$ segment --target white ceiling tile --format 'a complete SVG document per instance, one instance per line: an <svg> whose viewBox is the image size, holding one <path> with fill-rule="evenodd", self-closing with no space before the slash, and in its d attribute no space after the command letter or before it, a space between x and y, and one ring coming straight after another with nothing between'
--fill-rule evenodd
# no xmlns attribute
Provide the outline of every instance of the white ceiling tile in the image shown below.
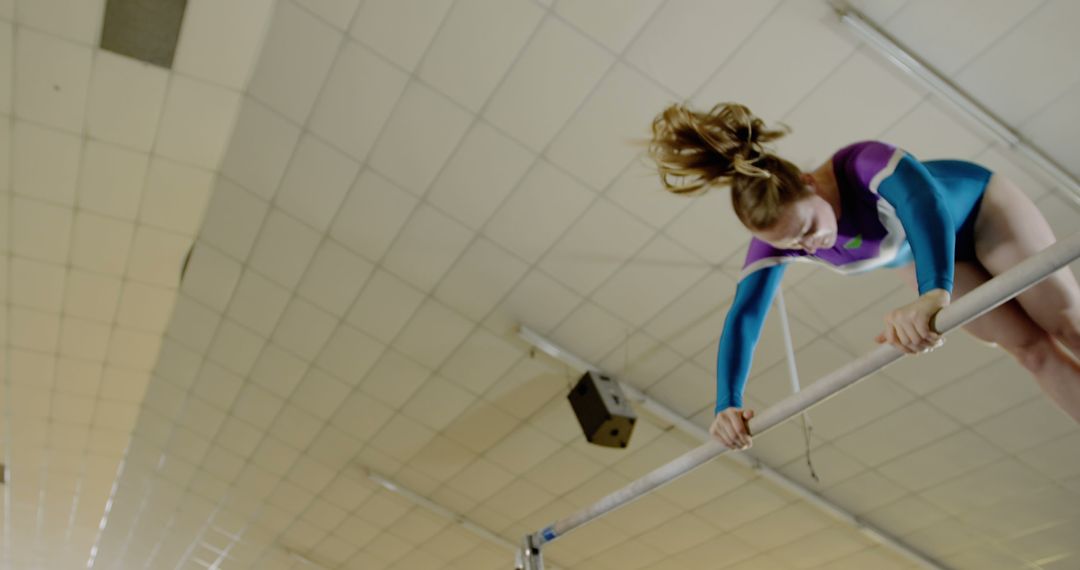
<svg viewBox="0 0 1080 570"><path fill-rule="evenodd" d="M1080 473L1080 459L1075 451L1080 443L1080 432L1075 431L1063 437L1024 451L1019 454L1019 458L1042 473L1056 480L1062 480ZM1035 485L1016 485L1012 488L1030 488Z"/></svg>
<svg viewBox="0 0 1080 570"><path fill-rule="evenodd" d="M344 201L330 231L332 236L354 251L373 261L381 258L411 214L417 203L417 199L370 169L365 169L360 175ZM378 203L378 207L371 206Z"/></svg>
<svg viewBox="0 0 1080 570"><path fill-rule="evenodd" d="M158 287L130 281L125 281L116 318L116 324L144 331L163 331L172 312L173 303L176 293L175 289Z"/></svg>
<svg viewBox="0 0 1080 570"><path fill-rule="evenodd" d="M55 263L67 263L70 239L73 223L73 209L52 205L12 195L10 222L11 250L13 254Z"/></svg>
<svg viewBox="0 0 1080 570"><path fill-rule="evenodd" d="M149 156L143 153L130 151L110 144L88 141L83 158L78 197L80 207L93 212L126 220L136 219L146 178Z"/></svg>
<svg viewBox="0 0 1080 570"><path fill-rule="evenodd" d="M15 73L19 79L13 89L15 113L18 117L80 134L84 125L86 100L91 68L92 48L35 32L27 28L19 28L15 36Z"/></svg>
<svg viewBox="0 0 1080 570"><path fill-rule="evenodd" d="M852 0L851 4L863 14L872 20L879 23L885 23L909 2L909 0Z"/></svg>
<svg viewBox="0 0 1080 570"><path fill-rule="evenodd" d="M715 372L700 367L690 363L686 363L672 371L662 379L649 387L647 393L658 401L685 417L690 416L705 407L714 407L716 390Z"/></svg>
<svg viewBox="0 0 1080 570"><path fill-rule="evenodd" d="M562 1L555 5L555 12L569 21L609 49L617 53L622 51L655 12L657 7L662 3L658 0L637 0L628 3L615 0L608 0L604 2L574 1Z"/></svg>
<svg viewBox="0 0 1080 570"><path fill-rule="evenodd" d="M988 464L1001 457L1003 452L970 430L961 430L899 458L893 460L878 467L880 473L911 490L919 490Z"/></svg>
<svg viewBox="0 0 1080 570"><path fill-rule="evenodd" d="M843 451L870 466L877 466L888 460L915 449L923 448L957 430L960 426L937 410L919 400L877 421L863 426L858 430L835 440L835 445Z"/></svg>
<svg viewBox="0 0 1080 570"><path fill-rule="evenodd" d="M321 491L332 479L334 474L330 469L311 458L305 455L301 455L286 476L287 479L293 481L310 492L317 493Z"/></svg>
<svg viewBox="0 0 1080 570"><path fill-rule="evenodd" d="M957 379L969 374L1000 357L1000 351L966 334L948 336L946 349L914 358L903 358L891 365L886 373L890 377L896 379L904 387L918 394L926 394ZM1029 381L1028 377L1013 378L1017 381Z"/></svg>
<svg viewBox="0 0 1080 570"><path fill-rule="evenodd" d="M304 359L311 360L319 353L332 333L337 323L337 318L299 298L294 297L287 306L274 332L272 339L283 347L291 350Z"/></svg>
<svg viewBox="0 0 1080 570"><path fill-rule="evenodd" d="M75 206L76 187L83 144L79 137L59 131L44 128L22 121L16 121L12 132L11 159L12 168L10 182L15 193L37 199L69 206Z"/></svg>
<svg viewBox="0 0 1080 570"><path fill-rule="evenodd" d="M271 335L290 298L290 292L249 269L241 276L226 313L229 317L265 336Z"/></svg>
<svg viewBox="0 0 1080 570"><path fill-rule="evenodd" d="M239 418L249 422L257 428L263 430L267 429L278 415L283 405L283 400L258 386L252 383L246 383L241 390L232 410L232 414Z"/></svg>
<svg viewBox="0 0 1080 570"><path fill-rule="evenodd" d="M713 272L686 290L654 316L644 327L646 331L655 338L687 356L695 355L709 342L719 338L727 308L736 288L731 279L721 272Z"/></svg>
<svg viewBox="0 0 1080 570"><path fill-rule="evenodd" d="M136 229L127 266L128 277L149 283L169 287L176 287L179 281L180 270L185 259L192 246L191 238L140 225Z"/></svg>
<svg viewBox="0 0 1080 570"><path fill-rule="evenodd" d="M513 475L490 461L480 458L461 471L458 475L448 483L449 487L463 494L469 498L478 501L486 500L513 480Z"/></svg>
<svg viewBox="0 0 1080 570"><path fill-rule="evenodd" d="M551 339L580 357L589 360L598 360L617 346L626 341L631 330L631 326L605 310L589 302L585 302L574 310L552 333Z"/></svg>
<svg viewBox="0 0 1080 570"><path fill-rule="evenodd" d="M14 63L13 58L6 58L0 64L0 100L0 114L13 115L12 101L13 97L13 71ZM0 49L7 53L14 53L14 29L11 21L0 21ZM2 5L4 0L0 0L0 5Z"/></svg>
<svg viewBox="0 0 1080 570"><path fill-rule="evenodd" d="M319 230L326 231L360 168L357 163L314 137L303 136L285 174L275 200L276 206Z"/></svg>
<svg viewBox="0 0 1080 570"><path fill-rule="evenodd" d="M640 152L640 143L644 142L648 127L647 116L659 111L671 96L633 69L623 64L616 64L600 83L589 98L553 141L545 154L551 161L562 166L595 189L605 189L625 169L632 158Z"/></svg>
<svg viewBox="0 0 1080 570"><path fill-rule="evenodd" d="M309 369L290 399L293 404L322 420L328 420L350 390L349 386L317 368Z"/></svg>
<svg viewBox="0 0 1080 570"><path fill-rule="evenodd" d="M218 311L223 312L228 304L239 281L242 269L240 264L211 247L204 246L193 249L187 261L187 268L180 288L185 294Z"/></svg>
<svg viewBox="0 0 1080 570"><path fill-rule="evenodd" d="M439 372L449 379L477 394L482 394L507 371L521 355L518 349L504 340L482 329L475 329L443 364Z"/></svg>
<svg viewBox="0 0 1080 570"><path fill-rule="evenodd" d="M10 277L10 287L8 299L10 303L52 313L60 313L62 308L66 273L65 267L28 259L12 258L9 265Z"/></svg>
<svg viewBox="0 0 1080 570"><path fill-rule="evenodd" d="M503 135L484 122L476 122L463 139L457 150L439 174L427 196L431 203L473 229L480 229L523 176L535 159L534 155L519 144Z"/></svg>
<svg viewBox="0 0 1080 570"><path fill-rule="evenodd" d="M866 470L835 485L831 485L820 493L838 505L854 513L864 513L895 501L907 494L906 490L872 470Z"/></svg>
<svg viewBox="0 0 1080 570"><path fill-rule="evenodd" d="M435 375L423 385L402 408L402 412L431 428L440 431L448 425L476 400L476 396L452 383Z"/></svg>
<svg viewBox="0 0 1080 570"><path fill-rule="evenodd" d="M298 294L320 307L336 315L345 315L374 269L371 263L353 254L334 241L324 240L320 245L310 265L307 269L297 289Z"/></svg>
<svg viewBox="0 0 1080 570"><path fill-rule="evenodd" d="M649 22L626 51L626 58L640 69L683 97L689 96L703 84L713 72L766 17L777 2L761 2L750 5L731 1L709 2L698 0L685 0L667 4L654 14ZM724 21L726 27L735 33L717 34L712 27L717 21ZM709 53L708 58L689 58L684 56L689 53Z"/></svg>
<svg viewBox="0 0 1080 570"><path fill-rule="evenodd" d="M544 149L595 86L612 62L612 56L566 25L556 19L548 18L542 24L502 83L492 96L483 116L536 151ZM530 109L526 114L521 109Z"/></svg>
<svg viewBox="0 0 1080 570"><path fill-rule="evenodd" d="M639 155L613 182L605 193L606 197L622 206L642 220L656 228L662 228L684 209L694 204L693 200L685 196L677 196L663 190L653 163L643 155Z"/></svg>
<svg viewBox="0 0 1080 570"><path fill-rule="evenodd" d="M982 469L978 469L922 491L920 496L956 516L976 509L987 508L998 502L1029 489L1036 489L1045 485L1046 481L1041 474L1013 458L1005 458Z"/></svg>
<svg viewBox="0 0 1080 570"><path fill-rule="evenodd" d="M401 461L408 461L434 437L435 432L421 424L398 413L370 441L370 445Z"/></svg>
<svg viewBox="0 0 1080 570"><path fill-rule="evenodd" d="M913 154L923 161L934 159L968 159L978 154L988 146L992 139L991 135L963 122L966 118L950 108L946 109L944 103L932 97L926 99L882 134L881 138Z"/></svg>
<svg viewBox="0 0 1080 570"><path fill-rule="evenodd" d="M305 123L338 49L343 36L327 24L290 2L278 3L257 64L248 88L248 93L298 123Z"/></svg>
<svg viewBox="0 0 1080 570"><path fill-rule="evenodd" d="M528 425L523 425L516 429L485 453L484 457L516 475L521 475L559 450L562 446L560 442L552 438L541 431Z"/></svg>
<svg viewBox="0 0 1080 570"><path fill-rule="evenodd" d="M595 302L639 327L703 277L708 270L707 266L686 250L660 234L656 237L607 280L593 295Z"/></svg>
<svg viewBox="0 0 1080 570"><path fill-rule="evenodd" d="M316 360L318 365L341 380L352 386L356 386L368 372L385 349L385 345L365 334L341 322Z"/></svg>
<svg viewBox="0 0 1080 570"><path fill-rule="evenodd" d="M154 156L150 161L145 188L139 210L139 217L145 223L189 235L194 235L198 230L209 199L214 180L214 173L204 170L187 166Z"/></svg>
<svg viewBox="0 0 1080 570"><path fill-rule="evenodd" d="M19 3L16 7L16 20L22 25L62 37L67 40L86 45L97 44L104 13L105 0L90 0L83 2L72 2L68 0L41 0L33 2Z"/></svg>
<svg viewBox="0 0 1080 570"><path fill-rule="evenodd" d="M890 19L885 29L900 42L912 49L941 72L948 74L955 73L1009 32L1030 13L1039 8L1039 3L991 1L954 0L936 3L923 1L909 2ZM955 23L962 19L969 24L958 28Z"/></svg>
<svg viewBox="0 0 1080 570"><path fill-rule="evenodd" d="M271 0L246 0L239 2L220 3L209 0L193 0L186 4L172 68L177 72L239 90L245 87L250 78L276 3Z"/></svg>
<svg viewBox="0 0 1080 570"><path fill-rule="evenodd" d="M1007 356L1002 356L984 367L925 396L926 400L953 417L967 424L975 423L997 413L1019 405L1040 393L1037 384L1029 379L1029 373Z"/></svg>
<svg viewBox="0 0 1080 570"><path fill-rule="evenodd" d="M151 148L157 132L160 113L164 103L169 72L161 68L102 50L97 50L95 56L89 86L88 100L86 104L86 126L88 134L101 140L148 152ZM129 97L130 93L138 93L139 97Z"/></svg>
<svg viewBox="0 0 1080 570"><path fill-rule="evenodd" d="M181 293L177 299L173 317L170 321L165 336L193 349L202 352L208 348L215 332L221 320L221 315Z"/></svg>
<svg viewBox="0 0 1080 570"><path fill-rule="evenodd" d="M408 76L355 42L347 41L333 67L316 104L309 122L311 131L323 137L355 160L365 160L406 85Z"/></svg>
<svg viewBox="0 0 1080 570"><path fill-rule="evenodd" d="M265 339L232 321L225 319L218 330L210 349L208 357L224 366L234 373L245 376L250 372L262 348L266 343Z"/></svg>
<svg viewBox="0 0 1080 570"><path fill-rule="evenodd" d="M253 246L268 211L268 204L251 193L219 176L210 197L199 233L199 237L237 259L246 259Z"/></svg>
<svg viewBox="0 0 1080 570"><path fill-rule="evenodd" d="M97 273L107 273L113 275L123 274L134 234L134 227L132 223L80 211L76 216L73 231L74 235L70 257L71 265Z"/></svg>
<svg viewBox="0 0 1080 570"><path fill-rule="evenodd" d="M275 474L282 475L287 472L299 457L299 452L293 448L272 437L268 437L264 436L256 449L251 459L254 464Z"/></svg>
<svg viewBox="0 0 1080 570"><path fill-rule="evenodd" d="M296 287L315 252L320 240L320 234L316 231L278 209L274 207L266 219L249 261L251 266L284 287L291 289Z"/></svg>
<svg viewBox="0 0 1080 570"><path fill-rule="evenodd" d="M525 176L522 182L489 221L484 231L485 235L528 261L536 261L556 240L586 209L594 200L595 194L573 180L545 161L539 161Z"/></svg>
<svg viewBox="0 0 1080 570"><path fill-rule="evenodd" d="M370 166L415 195L423 195L465 133L473 119L472 115L457 106L443 96L420 83L414 81L407 85L370 154L369 159ZM418 132L423 132L426 136L416 137Z"/></svg>
<svg viewBox="0 0 1080 570"><path fill-rule="evenodd" d="M110 327L102 323L65 316L61 322L60 352L71 357L80 358L101 362L105 362L109 341Z"/></svg>
<svg viewBox="0 0 1080 570"><path fill-rule="evenodd" d="M361 0L297 0L297 3L319 16L328 23L341 30L347 30Z"/></svg>
<svg viewBox="0 0 1080 570"><path fill-rule="evenodd" d="M338 472L344 471L365 443L334 427L326 425L307 450L311 457L319 461ZM321 521L325 525L332 521Z"/></svg>
<svg viewBox="0 0 1080 570"><path fill-rule="evenodd" d="M720 102L733 101L745 104L772 126L797 104L814 86L827 77L856 47L855 39L849 32L841 29L832 7L826 3L808 2L783 2L753 33L710 80L694 96L695 104L705 110ZM762 70L784 68L784 74L772 80L762 74Z"/></svg>
<svg viewBox="0 0 1080 570"><path fill-rule="evenodd" d="M232 136L221 164L221 172L247 189L269 201L275 193L299 139L300 128L263 104L249 97L244 97L241 102Z"/></svg>
<svg viewBox="0 0 1080 570"><path fill-rule="evenodd" d="M473 323L456 312L435 300L430 299L421 305L409 322L394 341L394 346L403 353L430 368L437 369L472 330Z"/></svg>
<svg viewBox="0 0 1080 570"><path fill-rule="evenodd" d="M400 279L380 269L376 269L347 316L347 321L361 330L388 344L399 332L423 300L425 295Z"/></svg>
<svg viewBox="0 0 1080 570"><path fill-rule="evenodd" d="M398 65L410 71L415 67L436 33L452 3L450 0L408 0L372 0L364 2L358 13L350 32L352 37L377 51Z"/></svg>
<svg viewBox="0 0 1080 570"><path fill-rule="evenodd" d="M527 270L527 265L487 239L482 237L473 241L442 280L434 292L435 297L473 320L481 320L505 296Z"/></svg>
<svg viewBox="0 0 1080 570"><path fill-rule="evenodd" d="M859 140L872 139L920 102L924 94L915 88L914 81L900 74L899 70L882 64L874 55L868 55L862 51L856 51L800 102L784 119L793 129L793 133L776 143L782 155L801 167L812 167L829 158L836 149Z"/></svg>
<svg viewBox="0 0 1080 570"><path fill-rule="evenodd" d="M219 409L226 410L232 407L243 385L243 378L211 362L205 362L199 372L191 392Z"/></svg>
<svg viewBox="0 0 1080 570"><path fill-rule="evenodd" d="M875 419L882 417L913 400L914 396L895 382L880 373L867 378L855 385L840 392L809 412L816 434L829 439L836 439Z"/></svg>
<svg viewBox="0 0 1080 570"><path fill-rule="evenodd" d="M653 384L670 372L684 360L682 356L645 334L634 333L627 342L612 352L599 364L603 370L616 376L619 380L643 389ZM716 360L707 367L712 368Z"/></svg>
<svg viewBox="0 0 1080 570"><path fill-rule="evenodd" d="M400 408L427 380L433 374L430 370L393 350L386 350L365 379L361 385L361 389L366 393L396 408Z"/></svg>
<svg viewBox="0 0 1080 570"><path fill-rule="evenodd" d="M1080 6L1070 2L1046 2L1016 25L1003 37L978 54L976 58L952 76L952 80L961 88L971 93L978 93L980 103L996 114L1009 124L1017 125L1064 93L1080 79L1080 68L1071 57L1073 36L1068 23L1080 17ZM1026 89L1012 89L1012 85L1025 85Z"/></svg>
<svg viewBox="0 0 1080 570"><path fill-rule="evenodd" d="M308 363L296 356L272 343L266 343L259 354L248 377L253 381L277 395L284 398L290 395L308 367Z"/></svg>
<svg viewBox="0 0 1080 570"><path fill-rule="evenodd" d="M107 363L141 371L148 371L154 368L162 340L160 333L149 333L127 329L116 326L110 338L110 345Z"/></svg>
<svg viewBox="0 0 1080 570"><path fill-rule="evenodd" d="M383 264L386 268L422 290L431 291L467 247L474 235L472 231L426 204L421 204L414 212L386 254Z"/></svg>
<svg viewBox="0 0 1080 570"><path fill-rule="evenodd" d="M343 400L341 407L331 420L334 425L340 428L353 437L366 441L379 430L395 413L394 409L381 402L377 399L367 395L360 391L354 391Z"/></svg>
<svg viewBox="0 0 1080 570"><path fill-rule="evenodd" d="M595 201L538 263L541 268L582 295L588 295L622 266L649 240L653 233L650 228L608 201L601 199Z"/></svg>
<svg viewBox="0 0 1080 570"><path fill-rule="evenodd" d="M1064 412L1054 406L1047 397L1040 395L1021 405L1017 405L974 425L974 430L995 445L1008 452L1013 453L1024 450L1057 438L1075 429L1075 425Z"/></svg>
<svg viewBox="0 0 1080 570"><path fill-rule="evenodd" d="M175 74L170 82L162 113L154 149L155 153L182 162L209 169L217 169L221 163L234 126L241 101L240 93Z"/></svg>
<svg viewBox="0 0 1080 570"><path fill-rule="evenodd" d="M472 111L479 112L529 38L543 15L543 10L527 0L514 0L508 3L495 0L470 0L455 4L446 17L417 71L419 77ZM496 20L501 24L495 28L484 24Z"/></svg>
<svg viewBox="0 0 1080 570"><path fill-rule="evenodd" d="M1078 149L1075 141L1067 134L1075 131L1080 124L1080 112L1076 111L1080 103L1080 82L1056 100L1042 109L1022 125L1022 132L1035 142L1035 146L1044 151L1051 159L1055 160L1074 176L1080 175L1080 163L1076 158Z"/></svg>
<svg viewBox="0 0 1080 570"><path fill-rule="evenodd" d="M100 397L104 400L113 400L136 405L142 402L150 378L148 374L125 370L112 367L107 367L103 374L100 387Z"/></svg>

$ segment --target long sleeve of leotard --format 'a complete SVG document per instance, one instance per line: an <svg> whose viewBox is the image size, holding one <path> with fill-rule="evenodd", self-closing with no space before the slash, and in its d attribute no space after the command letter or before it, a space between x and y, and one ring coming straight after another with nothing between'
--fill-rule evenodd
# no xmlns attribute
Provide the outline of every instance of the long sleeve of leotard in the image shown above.
<svg viewBox="0 0 1080 570"><path fill-rule="evenodd" d="M897 164L894 171L881 182L877 193L894 207L898 218L903 226L914 258L919 291L920 295L935 288L945 289L951 293L953 285L956 231L953 218L948 208L940 186L923 164L905 152Z"/></svg>
<svg viewBox="0 0 1080 570"><path fill-rule="evenodd" d="M732 407L743 407L743 393L751 365L754 348L759 340L764 321L784 271L784 264L761 268L747 275L739 282L732 305L727 314L718 349L717 362L717 393L716 412Z"/></svg>

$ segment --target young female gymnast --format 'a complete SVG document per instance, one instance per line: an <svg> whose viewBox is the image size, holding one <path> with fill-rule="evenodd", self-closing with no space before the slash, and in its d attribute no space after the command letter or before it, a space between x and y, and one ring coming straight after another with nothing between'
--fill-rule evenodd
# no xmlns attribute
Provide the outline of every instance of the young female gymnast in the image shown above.
<svg viewBox="0 0 1080 570"><path fill-rule="evenodd" d="M877 141L861 142L842 148L816 170L806 173L762 146L784 134L784 130L770 130L743 105L727 103L701 113L675 103L655 118L650 152L666 189L679 194L692 193L714 186L729 185L735 214L753 235L732 305L726 318L718 350L716 416L709 433L730 448L746 448L752 442L746 426L754 411L744 408L742 395L763 322L787 262L814 262L846 274L890 267L919 293L918 299L885 315L885 327L876 342L888 342L909 353L928 352L944 341L929 326L932 315L949 304L952 294L962 295L1055 242L1050 227L1028 197L1006 178L967 161L943 160L921 162L899 148ZM1080 286L1066 267L1007 303L963 327L977 338L998 345L1016 358L1054 402L1080 423L1080 363L1073 355L1080 358Z"/></svg>

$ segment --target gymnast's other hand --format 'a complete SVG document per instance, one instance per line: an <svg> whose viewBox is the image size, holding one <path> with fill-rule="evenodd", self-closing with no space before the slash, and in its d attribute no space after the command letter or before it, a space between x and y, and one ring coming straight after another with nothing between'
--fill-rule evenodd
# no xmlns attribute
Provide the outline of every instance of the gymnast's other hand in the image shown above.
<svg viewBox="0 0 1080 570"><path fill-rule="evenodd" d="M752 440L747 422L754 416L754 410L730 407L717 414L709 430L714 439L722 443L730 449L748 449L752 444Z"/></svg>
<svg viewBox="0 0 1080 570"><path fill-rule="evenodd" d="M875 340L879 343L887 342L910 354L928 352L942 345L945 339L932 329L931 322L936 313L950 304L951 294L943 289L933 289L920 296L915 302L898 308L890 312L884 317L885 329L883 333L878 335Z"/></svg>

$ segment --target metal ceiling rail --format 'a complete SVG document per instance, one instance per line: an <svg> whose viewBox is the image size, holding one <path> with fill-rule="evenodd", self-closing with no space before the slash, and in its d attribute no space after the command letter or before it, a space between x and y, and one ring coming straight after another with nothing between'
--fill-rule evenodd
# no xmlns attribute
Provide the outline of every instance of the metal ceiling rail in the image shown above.
<svg viewBox="0 0 1080 570"><path fill-rule="evenodd" d="M523 538L517 566L519 570L543 570L542 547L589 522L649 493L728 451L726 447L714 440L688 452L581 510ZM935 330L943 334L950 332L1000 305L1080 257L1080 232L1050 246L1038 254L1023 261L956 300L940 312L932 322ZM762 412L749 422L750 432L757 436L847 388L906 354L891 345L883 345L870 353L840 368ZM942 568L938 564L877 530L868 531L853 517L860 529L923 565L932 568Z"/></svg>

